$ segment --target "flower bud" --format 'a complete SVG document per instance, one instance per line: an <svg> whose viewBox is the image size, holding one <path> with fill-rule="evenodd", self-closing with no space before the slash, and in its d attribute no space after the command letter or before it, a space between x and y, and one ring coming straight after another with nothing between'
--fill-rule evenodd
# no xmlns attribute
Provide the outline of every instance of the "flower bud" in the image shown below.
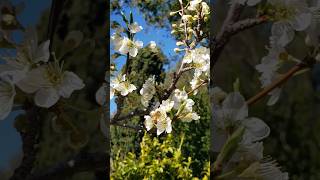
<svg viewBox="0 0 320 180"><path fill-rule="evenodd" d="M175 34L177 31L176 30L172 30L171 33L171 34Z"/></svg>
<svg viewBox="0 0 320 180"><path fill-rule="evenodd" d="M172 28L177 28L177 24L172 24Z"/></svg>
<svg viewBox="0 0 320 180"><path fill-rule="evenodd" d="M179 52L183 51L183 49L178 48L174 48L174 52L178 53Z"/></svg>
<svg viewBox="0 0 320 180"><path fill-rule="evenodd" d="M169 15L171 16L173 16L177 13L175 12L170 12Z"/></svg>
<svg viewBox="0 0 320 180"><path fill-rule="evenodd" d="M184 43L180 41L179 41L175 43L177 44L175 45L179 46L184 45Z"/></svg>
<svg viewBox="0 0 320 180"><path fill-rule="evenodd" d="M183 15L182 18L183 21L188 22L192 22L193 18L191 15Z"/></svg>

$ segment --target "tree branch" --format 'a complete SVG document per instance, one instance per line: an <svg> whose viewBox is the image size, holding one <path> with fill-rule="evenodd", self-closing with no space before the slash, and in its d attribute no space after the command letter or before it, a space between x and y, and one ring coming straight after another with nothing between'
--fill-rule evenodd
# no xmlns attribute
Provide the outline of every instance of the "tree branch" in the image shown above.
<svg viewBox="0 0 320 180"><path fill-rule="evenodd" d="M255 18L251 18L239 21L235 23L229 25L222 29L222 33L221 31L216 38L213 43L213 47L212 52L211 50L212 56L211 67L214 67L215 64L218 60L225 46L229 41L231 37L240 32L253 27L257 25L259 25L267 21L267 19L263 17L259 17Z"/></svg>

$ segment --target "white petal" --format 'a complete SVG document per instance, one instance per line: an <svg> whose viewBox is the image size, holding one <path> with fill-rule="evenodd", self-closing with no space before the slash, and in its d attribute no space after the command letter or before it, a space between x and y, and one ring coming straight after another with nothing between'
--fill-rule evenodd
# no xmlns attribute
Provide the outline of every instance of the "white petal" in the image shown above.
<svg viewBox="0 0 320 180"><path fill-rule="evenodd" d="M271 106L275 104L278 100L280 96L282 90L281 88L277 88L275 89L268 94L271 95L267 103L268 106Z"/></svg>
<svg viewBox="0 0 320 180"><path fill-rule="evenodd" d="M246 132L251 133L247 135L249 136L250 136L251 141L259 141L267 137L270 133L270 129L268 125L263 121L260 119L252 117L247 119L242 122L243 126L245 127L247 131ZM246 135L244 135L244 136L245 137ZM244 133L246 134L248 133Z"/></svg>
<svg viewBox="0 0 320 180"><path fill-rule="evenodd" d="M167 120L167 124L166 131L167 133L171 133L172 131L171 119L168 117Z"/></svg>
<svg viewBox="0 0 320 180"><path fill-rule="evenodd" d="M296 18L292 21L291 22L292 27L297 31L302 31L308 28L311 23L312 15L311 13L305 12L307 13L302 13L295 17Z"/></svg>
<svg viewBox="0 0 320 180"><path fill-rule="evenodd" d="M272 25L272 35L276 41L279 46L285 47L287 44L291 42L294 38L295 33L291 26L287 23L281 22L277 22Z"/></svg>
<svg viewBox="0 0 320 180"><path fill-rule="evenodd" d="M106 91L106 86L104 85L100 87L96 93L96 101L99 105L103 106L106 102L106 93L105 89Z"/></svg>
<svg viewBox="0 0 320 180"><path fill-rule="evenodd" d="M135 47L131 48L127 51L129 51L129 55L133 57L137 57L136 56L138 53L138 49Z"/></svg>
<svg viewBox="0 0 320 180"><path fill-rule="evenodd" d="M57 90L56 90L53 88L42 88L35 94L34 101L35 99L35 104L40 107L48 108L52 106L57 103L58 99L59 101L59 96Z"/></svg>
<svg viewBox="0 0 320 180"><path fill-rule="evenodd" d="M39 45L38 49L37 50L35 56L33 60L34 63L43 62L47 62L49 59L50 54L49 50L50 40L48 40Z"/></svg>
<svg viewBox="0 0 320 180"><path fill-rule="evenodd" d="M223 109L229 115L232 120L241 120L247 117L248 115L248 108L245 100L243 96L238 92L233 92L235 93L230 93L222 103Z"/></svg>
<svg viewBox="0 0 320 180"><path fill-rule="evenodd" d="M144 123L147 130L148 131L153 128L154 125L153 124L152 118L149 116L144 116L145 119L145 123Z"/></svg>
<svg viewBox="0 0 320 180"><path fill-rule="evenodd" d="M61 84L59 89L59 93L62 97L67 98L69 98L74 90L79 90L83 88L85 86L83 82L77 75L72 72L67 71L65 72L64 73L63 80Z"/></svg>
<svg viewBox="0 0 320 180"><path fill-rule="evenodd" d="M35 92L42 87L46 87L51 86L50 82L46 79L46 66L41 66L37 68L32 70L25 75L27 76L20 81L15 84L23 91L27 93L33 93Z"/></svg>

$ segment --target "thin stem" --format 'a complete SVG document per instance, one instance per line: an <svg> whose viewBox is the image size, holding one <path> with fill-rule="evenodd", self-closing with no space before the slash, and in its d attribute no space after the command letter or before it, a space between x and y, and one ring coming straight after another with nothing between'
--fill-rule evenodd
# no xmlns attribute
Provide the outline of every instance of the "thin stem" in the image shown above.
<svg viewBox="0 0 320 180"><path fill-rule="evenodd" d="M276 88L280 86L286 82L289 79L297 72L308 67L305 65L307 64L299 63L292 68L285 74L284 75L269 86L264 89L260 92L248 100L247 103L248 105L252 105L253 104L264 97L270 92Z"/></svg>
<svg viewBox="0 0 320 180"><path fill-rule="evenodd" d="M196 87L189 92L188 91L188 95L190 95L195 91L204 85L208 83L208 80L206 80L204 81Z"/></svg>

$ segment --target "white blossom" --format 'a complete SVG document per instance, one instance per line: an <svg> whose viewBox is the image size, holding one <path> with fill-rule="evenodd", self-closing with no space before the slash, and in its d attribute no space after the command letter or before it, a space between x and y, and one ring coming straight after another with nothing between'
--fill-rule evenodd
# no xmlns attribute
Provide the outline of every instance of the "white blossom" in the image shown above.
<svg viewBox="0 0 320 180"><path fill-rule="evenodd" d="M112 79L110 84L112 92L111 90L110 95L112 95L113 96L115 91L119 91L122 96L127 96L127 95L137 89L136 88L133 84L128 83L130 82L126 80L126 76L125 74L123 75L119 74L116 78Z"/></svg>
<svg viewBox="0 0 320 180"><path fill-rule="evenodd" d="M57 62L47 64L36 68L27 73L25 78L18 82L17 85L20 89L27 93L35 93L34 100L36 105L41 107L48 108L52 106L59 100L60 96L66 98L70 97L74 90L80 90L85 86L82 81L77 75L72 72L68 71L63 71Z"/></svg>
<svg viewBox="0 0 320 180"><path fill-rule="evenodd" d="M275 17L276 21L272 26L271 35L276 38L275 39L279 45L283 47L293 40L295 32L293 31L301 31L306 30L309 26L311 22L312 16L312 14L305 1L303 0L269 0L269 3L281 10L283 12L280 12L276 13Z"/></svg>
<svg viewBox="0 0 320 180"><path fill-rule="evenodd" d="M143 28L142 26L141 26L136 22L133 23L128 25L129 31L134 34L141 31Z"/></svg>
<svg viewBox="0 0 320 180"><path fill-rule="evenodd" d="M127 95L137 89L136 88L133 84L131 84L127 81L123 81L125 82L120 83L118 87L117 88L117 89L120 93L122 96L127 96Z"/></svg>
<svg viewBox="0 0 320 180"><path fill-rule="evenodd" d="M155 80L154 76L149 78L148 78L144 84L143 85L142 89L140 91L141 97L142 95L141 99L141 103L144 105L142 106L148 107L149 103L149 101L153 98L153 94L154 95L156 91L155 86Z"/></svg>
<svg viewBox="0 0 320 180"><path fill-rule="evenodd" d="M32 69L32 67L41 62L48 62L50 54L49 50L49 46L50 42L49 40L43 42L43 43L39 44L37 34L35 30L31 28L27 30L25 34L25 38L22 44L22 45L16 47L17 49L17 55L14 57L1 57L5 60L5 64L1 64L0 67L0 74L6 74L12 77L13 81L16 82L20 81L21 79L25 77L26 73Z"/></svg>
<svg viewBox="0 0 320 180"><path fill-rule="evenodd" d="M275 46L271 48L270 47L268 55L262 58L261 64L257 65L256 68L261 74L260 78L259 78L262 85L262 88L264 88L271 84L278 78L280 77L280 74L277 72L281 66L281 62L284 60L292 59L294 57L290 57L290 55L286 52L284 48L276 46ZM281 89L282 88L278 87L267 94L270 95L270 98L266 104L270 106L275 104L278 100L281 92Z"/></svg>
<svg viewBox="0 0 320 180"><path fill-rule="evenodd" d="M188 95L185 90L182 91L178 89L175 89L173 94L172 99L174 102L174 106L172 106L176 109L179 109L181 104L188 99Z"/></svg>
<svg viewBox="0 0 320 180"><path fill-rule="evenodd" d="M148 115L144 116L145 120L145 126L148 132L150 130L155 126L156 126L157 130L157 135L159 135L164 132L171 133L172 130L171 121L170 117L168 117L166 111L165 112L163 108L157 108Z"/></svg>
<svg viewBox="0 0 320 180"><path fill-rule="evenodd" d="M138 54L138 50L142 48L143 44L143 42L141 41L137 41L133 40L133 41L126 37L125 37L119 42L117 43L121 43L121 44L118 50L120 53L125 55L125 54L129 53L130 56L134 57Z"/></svg>
<svg viewBox="0 0 320 180"><path fill-rule="evenodd" d="M254 142L259 141L268 136L270 132L270 128L261 120L257 118L248 118L248 108L245 100L242 95L238 92L235 92L228 94L222 103L222 105L217 108L216 113L216 120L213 127L216 133L215 135L216 139L213 147L214 151L219 152L222 146L226 140L229 132L241 126L245 127L245 133L241 142L241 143L246 144L250 144Z"/></svg>
<svg viewBox="0 0 320 180"><path fill-rule="evenodd" d="M199 8L201 4L202 0L194 0L190 1L190 6L189 4L188 10L192 11L196 11L198 8L199 10Z"/></svg>

